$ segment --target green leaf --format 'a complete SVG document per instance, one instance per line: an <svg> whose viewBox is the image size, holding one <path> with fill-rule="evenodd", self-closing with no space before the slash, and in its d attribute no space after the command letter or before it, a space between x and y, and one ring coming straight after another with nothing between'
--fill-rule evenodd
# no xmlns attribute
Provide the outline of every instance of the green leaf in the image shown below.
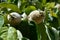
<svg viewBox="0 0 60 40"><path fill-rule="evenodd" d="M0 30L0 37L4 40L8 39L7 38L7 35L8 27L1 27Z"/></svg>
<svg viewBox="0 0 60 40"><path fill-rule="evenodd" d="M60 12L59 9L57 13L58 19L59 27L60 25Z"/></svg>
<svg viewBox="0 0 60 40"><path fill-rule="evenodd" d="M12 3L14 0L7 0L8 3Z"/></svg>
<svg viewBox="0 0 60 40"><path fill-rule="evenodd" d="M36 10L36 7L34 6L29 6L25 8L25 11L28 15L31 11Z"/></svg>
<svg viewBox="0 0 60 40"><path fill-rule="evenodd" d="M0 40L4 40L1 38L0 36Z"/></svg>
<svg viewBox="0 0 60 40"><path fill-rule="evenodd" d="M36 27L37 33L38 40L49 40L47 34L46 33L46 29L43 23L40 23L39 25L38 23Z"/></svg>
<svg viewBox="0 0 60 40"><path fill-rule="evenodd" d="M2 15L0 15L0 26L1 28L4 23L4 19Z"/></svg>
<svg viewBox="0 0 60 40"><path fill-rule="evenodd" d="M48 33L51 39L52 40L59 40L59 31L57 30L53 27L49 27L48 29ZM53 37L53 35L54 35L54 36Z"/></svg>
<svg viewBox="0 0 60 40"><path fill-rule="evenodd" d="M47 9L54 8L55 4L55 2L50 2L52 3L48 3L45 5Z"/></svg>
<svg viewBox="0 0 60 40"><path fill-rule="evenodd" d="M45 10L45 20L44 21L45 23L48 22L49 15L47 14L49 13L48 10Z"/></svg>
<svg viewBox="0 0 60 40"><path fill-rule="evenodd" d="M7 28L9 27L1 27L0 30L0 39L7 40L17 40L17 39L21 40L23 37L20 31L15 29L16 28L11 27Z"/></svg>
<svg viewBox="0 0 60 40"><path fill-rule="evenodd" d="M8 14L5 14L3 15L4 19L4 25L8 24L9 23L7 17Z"/></svg>
<svg viewBox="0 0 60 40"><path fill-rule="evenodd" d="M17 5L20 0L14 0L14 4Z"/></svg>
<svg viewBox="0 0 60 40"><path fill-rule="evenodd" d="M42 3L45 4L46 2L46 0L42 0Z"/></svg>
<svg viewBox="0 0 60 40"><path fill-rule="evenodd" d="M18 29L17 31L17 35L19 40L21 40L23 38L22 34Z"/></svg>
<svg viewBox="0 0 60 40"><path fill-rule="evenodd" d="M9 27L7 36L7 40L17 40L17 32L15 28L11 27Z"/></svg>
<svg viewBox="0 0 60 40"><path fill-rule="evenodd" d="M59 23L58 18L54 17L51 18L53 18L52 22L51 19L49 22L51 27L53 27L57 29L58 29L59 25Z"/></svg>
<svg viewBox="0 0 60 40"><path fill-rule="evenodd" d="M60 3L60 0L57 0L58 3Z"/></svg>
<svg viewBox="0 0 60 40"><path fill-rule="evenodd" d="M10 9L19 13L20 13L20 11L16 5L11 4L3 2L4 3L0 3L0 7L10 8Z"/></svg>
<svg viewBox="0 0 60 40"><path fill-rule="evenodd" d="M53 27L52 26L52 31L53 31L55 36L55 40L59 40L59 31L57 30Z"/></svg>

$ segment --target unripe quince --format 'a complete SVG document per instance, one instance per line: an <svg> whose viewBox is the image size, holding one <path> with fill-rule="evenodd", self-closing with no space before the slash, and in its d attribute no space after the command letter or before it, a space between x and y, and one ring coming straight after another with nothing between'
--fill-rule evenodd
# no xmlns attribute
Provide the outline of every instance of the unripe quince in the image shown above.
<svg viewBox="0 0 60 40"><path fill-rule="evenodd" d="M21 18L20 14L16 13L17 12L13 12L9 14L8 14L7 18L11 26L12 25L14 26L17 25L21 22Z"/></svg>
<svg viewBox="0 0 60 40"><path fill-rule="evenodd" d="M30 21L33 21L38 24L42 22L45 16L44 17L44 12L40 10L41 11L37 10L32 11L28 16L28 20Z"/></svg>

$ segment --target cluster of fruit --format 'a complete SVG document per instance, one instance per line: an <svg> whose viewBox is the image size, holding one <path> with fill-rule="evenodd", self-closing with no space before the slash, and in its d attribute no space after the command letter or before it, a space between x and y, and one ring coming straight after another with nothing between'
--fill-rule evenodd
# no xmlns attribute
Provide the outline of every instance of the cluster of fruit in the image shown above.
<svg viewBox="0 0 60 40"><path fill-rule="evenodd" d="M20 21L22 20L26 20L26 18L29 22L32 21L33 21L38 24L42 22L45 17L44 12L44 11L39 10L35 10L33 11L27 16L24 12L21 16L19 13L13 12L9 14L8 14L7 18L10 24L12 25L16 25L22 22Z"/></svg>

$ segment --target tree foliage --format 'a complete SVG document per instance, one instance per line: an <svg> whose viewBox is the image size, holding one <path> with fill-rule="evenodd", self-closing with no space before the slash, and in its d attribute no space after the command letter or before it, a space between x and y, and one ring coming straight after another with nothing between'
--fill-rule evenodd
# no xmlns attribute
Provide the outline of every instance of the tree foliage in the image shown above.
<svg viewBox="0 0 60 40"><path fill-rule="evenodd" d="M60 3L60 0L58 0L56 1L56 0L0 0L0 40L60 40L60 35L59 34L60 34L60 9L56 7L55 9L56 4L59 4ZM7 18L8 13L10 15L10 13L15 12L19 13L22 16L21 19L25 18L25 17L28 17L28 16L32 11L34 11L34 10L41 10L44 11L44 14L45 16L44 16L45 18L44 18L43 22L42 22L38 24L33 21L29 21L27 18L23 20L21 20L21 23L19 23L18 25L15 25L15 26L11 25L10 24ZM24 13L26 13L24 14ZM24 14L24 15L23 14ZM25 15L26 14L26 15ZM38 19L39 20L39 19ZM18 31L17 31L18 30Z"/></svg>

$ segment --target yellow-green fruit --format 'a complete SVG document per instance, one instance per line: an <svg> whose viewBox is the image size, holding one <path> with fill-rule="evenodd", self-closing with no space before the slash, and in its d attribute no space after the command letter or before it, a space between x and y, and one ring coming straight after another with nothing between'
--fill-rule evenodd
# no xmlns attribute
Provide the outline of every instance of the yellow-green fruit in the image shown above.
<svg viewBox="0 0 60 40"><path fill-rule="evenodd" d="M16 13L17 12L13 12L9 14L8 14L7 18L11 26L12 25L14 26L17 25L21 22L21 18L20 14Z"/></svg>
<svg viewBox="0 0 60 40"><path fill-rule="evenodd" d="M39 10L35 10L33 11L28 15L28 19L29 21L33 21L38 24L42 22L45 17L44 12L40 10L39 12Z"/></svg>

